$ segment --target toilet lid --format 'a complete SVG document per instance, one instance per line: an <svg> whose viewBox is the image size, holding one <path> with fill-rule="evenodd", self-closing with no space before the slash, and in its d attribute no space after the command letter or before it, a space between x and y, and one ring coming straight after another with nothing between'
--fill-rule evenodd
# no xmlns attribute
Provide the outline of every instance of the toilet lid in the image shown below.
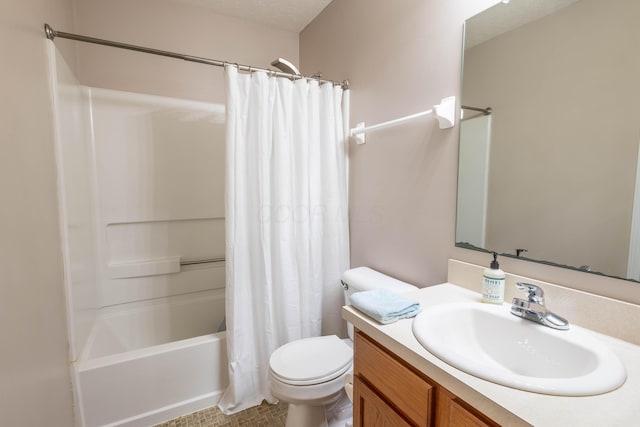
<svg viewBox="0 0 640 427"><path fill-rule="evenodd" d="M302 339L291 342L280 347L270 356L270 370L277 378L283 382L296 385L318 384L336 378L351 368L353 356L353 349L336 336L332 335Z"/></svg>

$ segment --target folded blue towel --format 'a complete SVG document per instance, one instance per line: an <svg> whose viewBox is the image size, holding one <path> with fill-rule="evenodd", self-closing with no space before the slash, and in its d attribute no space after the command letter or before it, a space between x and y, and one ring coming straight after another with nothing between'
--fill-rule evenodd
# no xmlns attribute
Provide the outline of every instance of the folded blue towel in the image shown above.
<svg viewBox="0 0 640 427"><path fill-rule="evenodd" d="M351 305L383 324L391 323L403 318L408 318L413 317L421 311L421 307L420 303L409 299L395 293L387 289L377 289L354 293L350 298Z"/></svg>

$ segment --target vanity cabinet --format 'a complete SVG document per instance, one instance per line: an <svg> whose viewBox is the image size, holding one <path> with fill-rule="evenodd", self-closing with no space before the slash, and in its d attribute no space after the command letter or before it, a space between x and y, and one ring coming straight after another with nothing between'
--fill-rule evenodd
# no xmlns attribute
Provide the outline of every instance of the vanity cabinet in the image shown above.
<svg viewBox="0 0 640 427"><path fill-rule="evenodd" d="M355 340L354 389L354 427L381 427L410 426L433 427L494 427L498 425L481 414L453 394L410 366L385 348L361 332L356 330Z"/></svg>

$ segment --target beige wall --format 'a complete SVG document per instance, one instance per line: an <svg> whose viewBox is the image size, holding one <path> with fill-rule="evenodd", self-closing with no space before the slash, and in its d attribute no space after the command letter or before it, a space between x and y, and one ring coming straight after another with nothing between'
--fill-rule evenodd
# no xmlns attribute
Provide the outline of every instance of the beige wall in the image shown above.
<svg viewBox="0 0 640 427"><path fill-rule="evenodd" d="M71 0L6 0L0 3L0 50L3 56L3 65L0 74L0 136L2 151L0 158L0 193L2 197L0 212L0 265L1 277L0 320L0 423L9 426L54 426L67 427L73 425L71 385L67 357L67 336L61 248L56 191L56 175L51 110L49 97L46 40L42 29L45 21L59 27L73 28ZM72 61L72 52L67 51L67 58Z"/></svg>
<svg viewBox="0 0 640 427"><path fill-rule="evenodd" d="M322 69L326 77L337 79L350 78L352 85L352 125L360 121L371 124L428 109L442 97L460 94L460 53L464 20L498 1L452 0L448 1L426 0L335 0L301 34L301 64L304 69ZM487 254L454 247L458 128L439 131L432 121L424 120L367 135L368 141L364 146L351 145L351 191L350 195L352 266L367 265L419 285L428 285L446 281L447 257L484 265L490 261ZM521 261L504 259L501 265L506 271L630 301L640 302L640 287L629 282Z"/></svg>
<svg viewBox="0 0 640 427"><path fill-rule="evenodd" d="M459 95L460 57L463 25L464 19L496 1L370 0L335 0L301 34L301 64L306 69L321 69L327 78L350 80L352 89L351 106L351 123L365 122L373 124L426 110L446 96ZM428 285L446 281L448 254L454 239L458 129L440 130L434 119L422 119L401 126L369 134L365 145L351 144L351 184L350 193L352 266L366 265L417 285Z"/></svg>
<svg viewBox="0 0 640 427"><path fill-rule="evenodd" d="M283 57L298 65L299 57L298 34L234 18L218 15L203 7L170 0L75 0L77 32L85 35L190 55L260 67L270 67L270 62L278 57ZM107 47L76 42L78 55L78 76L82 83L91 86L205 101L224 102L224 89L222 68ZM64 40L60 43L76 43Z"/></svg>
<svg viewBox="0 0 640 427"><path fill-rule="evenodd" d="M528 248L527 257L576 266L588 265L594 270L621 277L626 277L639 134L637 121L628 119L640 116L640 104L628 93L640 93L640 59L636 53L637 27L634 21L640 11L640 3L626 0L582 0L554 14L492 39L465 52L463 100L464 105L492 106L493 110L487 231L487 249L515 254L515 248Z"/></svg>

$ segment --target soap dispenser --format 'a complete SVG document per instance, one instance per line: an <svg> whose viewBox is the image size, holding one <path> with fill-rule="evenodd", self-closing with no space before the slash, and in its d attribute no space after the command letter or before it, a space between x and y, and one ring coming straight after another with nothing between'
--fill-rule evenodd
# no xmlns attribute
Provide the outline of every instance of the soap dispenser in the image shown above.
<svg viewBox="0 0 640 427"><path fill-rule="evenodd" d="M498 254L496 252L492 252L493 260L490 264L490 267L485 269L483 273L482 298L482 301L486 303L502 304L504 299L505 281L505 275L504 271L500 270L497 258Z"/></svg>

